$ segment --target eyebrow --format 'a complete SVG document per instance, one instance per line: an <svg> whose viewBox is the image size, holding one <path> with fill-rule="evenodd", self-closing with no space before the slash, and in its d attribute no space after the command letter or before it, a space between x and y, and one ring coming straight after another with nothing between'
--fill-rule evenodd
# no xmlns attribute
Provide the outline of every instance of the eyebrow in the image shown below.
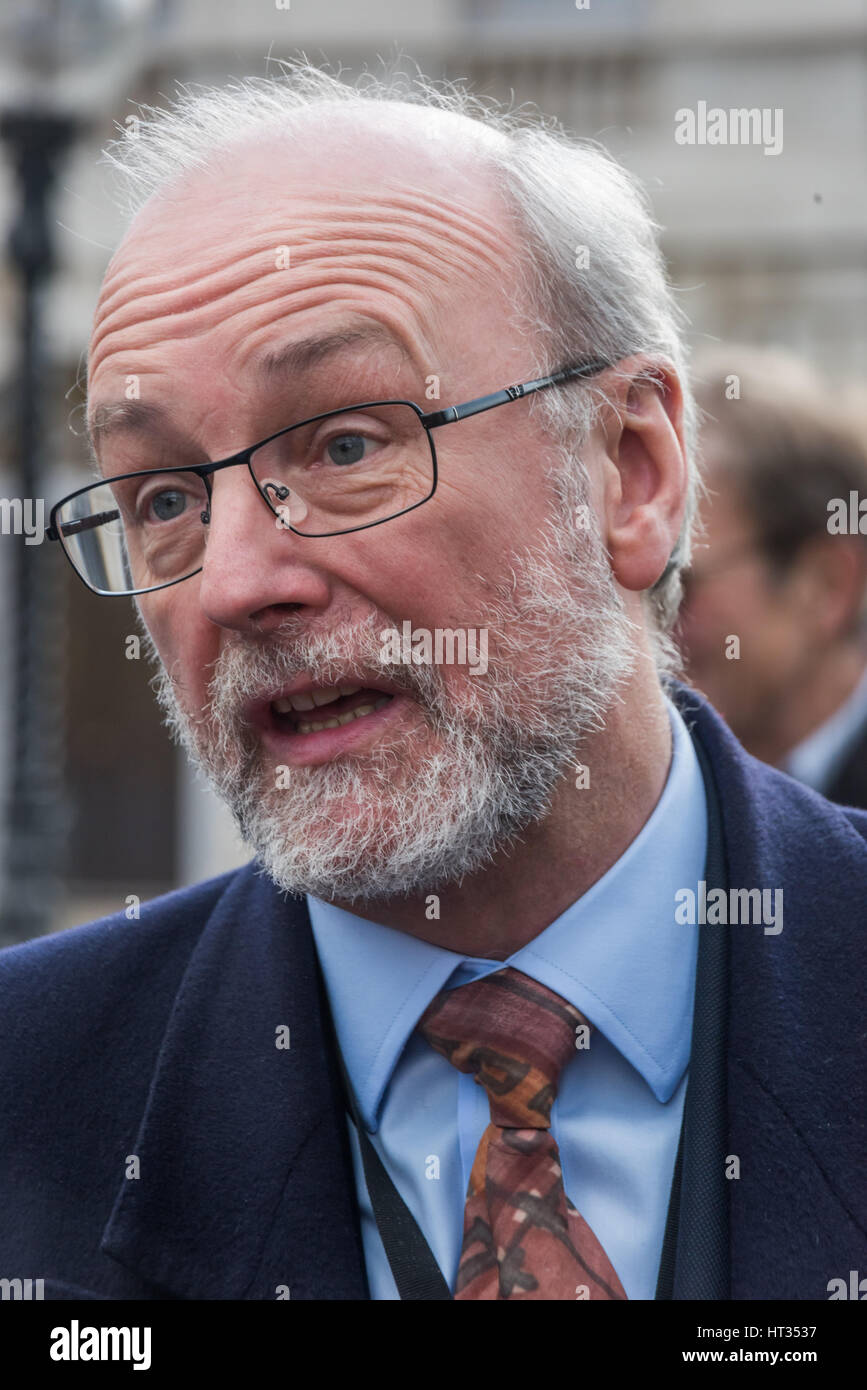
<svg viewBox="0 0 867 1390"><path fill-rule="evenodd" d="M372 321L354 326L348 326L322 335L314 336L268 351L260 360L260 366L268 374L289 372L295 374L300 374L345 348L365 345L378 346L388 346L398 349L404 361L411 360L405 344L383 325Z"/></svg>
<svg viewBox="0 0 867 1390"><path fill-rule="evenodd" d="M302 375L313 367L343 351L366 345L396 348L404 362L413 361L404 343L383 325L371 321L312 336L271 349L255 361L259 371L266 376L286 375ZM88 434L92 447L117 431L147 429L165 419L169 413L163 406L138 400L124 399L96 406L88 423Z"/></svg>
<svg viewBox="0 0 867 1390"><path fill-rule="evenodd" d="M87 431L92 446L119 428L128 429L145 428L152 425L165 415L165 411L155 404L134 400L123 400L116 402L110 402L97 406L88 422Z"/></svg>

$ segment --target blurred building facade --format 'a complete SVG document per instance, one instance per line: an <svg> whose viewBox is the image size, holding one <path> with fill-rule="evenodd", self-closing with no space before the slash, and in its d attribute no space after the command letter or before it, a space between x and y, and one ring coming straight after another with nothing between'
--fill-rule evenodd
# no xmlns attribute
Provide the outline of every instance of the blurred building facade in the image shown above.
<svg viewBox="0 0 867 1390"><path fill-rule="evenodd" d="M110 203L98 151L142 101L157 104L181 82L209 84L268 72L266 59L305 54L355 72L398 49L434 78L467 79L472 89L521 104L532 102L582 136L598 139L648 186L669 264L697 344L716 339L785 344L842 377L856 378L867 370L867 160L867 9L862 0L788 0L593 0L432 0L414 7L396 0L296 0L238 6L234 0L174 0L157 32L109 76L87 78L88 129L64 169L57 209L60 264L49 293L45 412L51 435L52 468L47 503L88 479L86 453L80 438L84 355L99 282L123 227ZM66 598L67 643L66 774L73 815L62 926L229 868L246 858L223 811L194 780L161 728L144 660L128 659L128 637L137 631L130 600L96 598L69 571ZM782 147L775 154L757 145L677 143L678 112L700 110L753 108L776 112ZM0 274L0 414L9 419L15 356L14 285L6 268ZM8 170L0 167L0 228L11 221L13 190ZM8 610L0 602L0 650L7 650ZM8 716L0 662L0 738ZM14 537L1 536L0 579ZM0 495L8 465L0 442Z"/></svg>

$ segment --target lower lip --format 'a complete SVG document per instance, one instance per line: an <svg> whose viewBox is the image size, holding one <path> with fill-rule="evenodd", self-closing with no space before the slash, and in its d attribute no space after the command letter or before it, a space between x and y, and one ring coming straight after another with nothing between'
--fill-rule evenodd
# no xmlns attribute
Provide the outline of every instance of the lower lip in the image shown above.
<svg viewBox="0 0 867 1390"><path fill-rule="evenodd" d="M286 766L319 765L342 754L363 746L379 736L389 724L399 717L408 702L404 696L394 695L386 705L345 725L304 734L281 730L273 722L264 730L263 739L264 746Z"/></svg>

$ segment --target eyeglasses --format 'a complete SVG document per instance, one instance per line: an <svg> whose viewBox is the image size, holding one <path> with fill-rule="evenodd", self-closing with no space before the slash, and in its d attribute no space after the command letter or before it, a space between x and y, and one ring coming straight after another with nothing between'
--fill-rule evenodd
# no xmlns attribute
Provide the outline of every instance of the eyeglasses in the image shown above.
<svg viewBox="0 0 867 1390"><path fill-rule="evenodd" d="M593 359L458 405L426 414L414 401L377 401L329 411L288 427L221 461L178 468L145 469L105 479L69 494L52 507L46 537L60 542L65 555L86 586L101 596L128 596L156 591L193 576L202 569L212 502L212 476L222 469L245 464L257 489L281 528L301 536L326 537L362 530L399 517L430 500L437 486L437 459L431 431L569 380L592 376L612 364Z"/></svg>

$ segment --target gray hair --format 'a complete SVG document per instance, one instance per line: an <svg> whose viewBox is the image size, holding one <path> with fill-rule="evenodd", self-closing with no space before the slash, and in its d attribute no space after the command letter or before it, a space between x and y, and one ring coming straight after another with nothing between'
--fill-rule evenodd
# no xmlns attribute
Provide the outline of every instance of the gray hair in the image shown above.
<svg viewBox="0 0 867 1390"><path fill-rule="evenodd" d="M348 115L377 103L382 114L422 120L426 137L448 141L449 158L462 135L474 159L491 169L525 246L524 280L515 319L539 356L527 368L537 376L586 356L616 362L639 353L649 360L642 379L655 379L663 362L671 363L682 383L688 479L684 524L664 575L645 595L649 634L660 675L675 668L679 662L669 635L681 598L680 568L687 565L700 485L696 457L697 413L687 379L683 313L668 282L654 222L643 187L596 142L571 136L552 118L524 110L512 111L492 98L477 96L458 84L432 82L419 72L387 71L379 78L366 71L352 85L301 58L280 63L278 76L238 80L217 88L181 88L170 108L140 107L141 114L104 153L119 179L121 205L131 218L148 199L185 174L210 167L231 147L276 133L284 136L304 119L339 105ZM590 381L533 396L530 406L559 444L571 475L569 495L587 497L587 473L577 454L607 398L600 386Z"/></svg>

